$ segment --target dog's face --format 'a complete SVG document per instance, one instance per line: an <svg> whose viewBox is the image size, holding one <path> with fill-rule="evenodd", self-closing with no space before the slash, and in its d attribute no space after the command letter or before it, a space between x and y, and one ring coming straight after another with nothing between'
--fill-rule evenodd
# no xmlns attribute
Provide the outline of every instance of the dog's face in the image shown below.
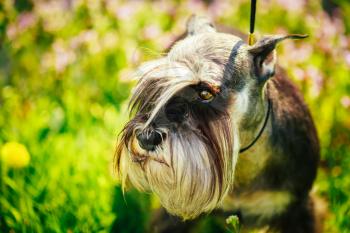
<svg viewBox="0 0 350 233"><path fill-rule="evenodd" d="M233 182L235 166L240 146L239 135L253 108L251 107L261 96L264 83L274 73L274 49L277 42L287 37L276 36L263 39L254 46L248 46L239 38L229 34L218 33L209 22L202 18L195 17L188 22L188 36L176 44L164 58L146 63L139 70L140 79L134 91L131 101L131 112L133 117L125 126L116 152L116 166L124 183L129 182L140 190L151 191L158 195L162 204L169 212L185 218L193 218L203 212L207 212L215 208L226 194Z"/></svg>

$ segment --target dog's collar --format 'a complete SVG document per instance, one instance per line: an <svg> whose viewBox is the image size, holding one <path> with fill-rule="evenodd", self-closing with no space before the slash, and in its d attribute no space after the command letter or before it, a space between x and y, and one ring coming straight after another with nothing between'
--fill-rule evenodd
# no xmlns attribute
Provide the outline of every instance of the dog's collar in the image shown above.
<svg viewBox="0 0 350 233"><path fill-rule="evenodd" d="M265 129L269 118L271 107L271 101L272 100L268 99L268 107L266 115L264 122L264 123L258 134L255 138L249 145L245 147L240 149L239 152L239 153L243 153L244 152L253 146L258 140L262 134L264 130Z"/></svg>

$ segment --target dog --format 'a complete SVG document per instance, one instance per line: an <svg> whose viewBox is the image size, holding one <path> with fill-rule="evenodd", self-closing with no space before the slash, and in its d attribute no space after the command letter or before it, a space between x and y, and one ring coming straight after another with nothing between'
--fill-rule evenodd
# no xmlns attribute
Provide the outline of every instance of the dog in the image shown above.
<svg viewBox="0 0 350 233"><path fill-rule="evenodd" d="M142 191L153 192L159 197L161 204L170 215L178 216L183 220L195 219L202 214L220 210L225 213L236 213L239 217L244 229L263 228L270 232L295 233L312 233L317 231L313 202L309 194L316 176L319 157L319 143L316 130L310 112L299 91L291 82L284 71L276 65L276 53L275 48L278 43L287 39L300 39L306 37L301 35L276 35L266 36L249 46L241 38L231 34L218 32L212 23L206 18L193 15L188 22L186 36L175 43L165 57L145 63L139 67L137 74L139 80L134 90L130 103L131 118L121 133L115 154L115 166L123 187L131 185ZM154 225L152 232L188 232L191 225L189 221L176 221L176 224ZM164 220L164 215L158 218Z"/></svg>

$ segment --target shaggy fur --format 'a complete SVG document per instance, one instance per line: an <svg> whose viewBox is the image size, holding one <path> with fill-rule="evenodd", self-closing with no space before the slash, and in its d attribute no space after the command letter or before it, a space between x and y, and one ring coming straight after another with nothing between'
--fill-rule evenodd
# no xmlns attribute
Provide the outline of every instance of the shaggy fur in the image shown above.
<svg viewBox="0 0 350 233"><path fill-rule="evenodd" d="M193 219L204 213L219 208L227 212L238 212L245 227L267 227L270 231L285 232L315 232L313 212L311 202L308 194L315 178L319 154L319 146L316 132L311 116L298 91L281 69L275 69L276 54L274 49L277 43L288 38L304 38L298 35L284 36L268 36L259 41L254 46L249 46L236 36L217 32L212 24L205 18L193 17L188 24L187 36L175 44L164 58L148 62L141 66L137 75L139 79L130 102L131 119L124 128L116 151L116 168L124 186L130 184L141 190L154 192L160 199L161 203L168 212L184 219ZM159 226L167 217L159 217L154 224L154 232L176 232L177 227L186 233L192 224L181 223ZM266 117L268 99L272 105L265 130L253 147L239 155L239 150L247 145L254 139L261 128ZM154 144L154 149L146 149L140 138L146 138L147 143ZM150 140L155 134L162 138L160 143ZM202 93L210 93L211 98L203 99Z"/></svg>

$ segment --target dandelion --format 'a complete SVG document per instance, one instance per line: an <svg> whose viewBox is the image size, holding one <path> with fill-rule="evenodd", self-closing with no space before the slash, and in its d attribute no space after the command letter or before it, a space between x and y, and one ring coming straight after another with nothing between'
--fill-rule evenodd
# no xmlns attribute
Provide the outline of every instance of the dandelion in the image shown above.
<svg viewBox="0 0 350 233"><path fill-rule="evenodd" d="M10 167L16 168L20 168L25 167L29 164L30 158L30 157L29 153L27 149L24 145L17 142L7 142L9 143L5 143L1 149L1 157L2 161Z"/></svg>

